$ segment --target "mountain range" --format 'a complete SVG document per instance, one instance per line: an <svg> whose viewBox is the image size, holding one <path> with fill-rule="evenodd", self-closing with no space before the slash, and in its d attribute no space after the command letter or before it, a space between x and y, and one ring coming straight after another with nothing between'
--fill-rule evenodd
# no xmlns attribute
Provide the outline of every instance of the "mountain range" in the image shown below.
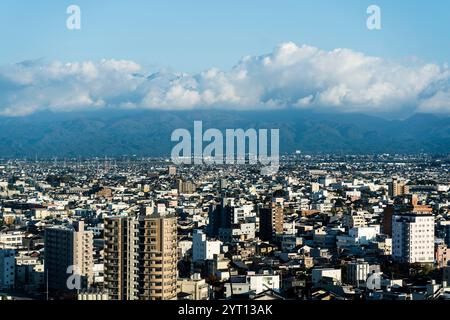
<svg viewBox="0 0 450 320"><path fill-rule="evenodd" d="M194 120L203 120L203 129L216 128L221 130L238 128L247 129L251 128L280 129L280 153L291 153L299 149L304 153L367 154L387 153L410 154L422 153L445 154L450 153L450 117L427 114L416 114L404 120L392 120L361 114L327 113L290 109L292 110L245 111L194 110L190 111L118 110L61 113L43 112L23 117L0 117L0 158L37 157L116 157L125 155L148 156L168 156L175 144L170 140L172 131L180 127L192 131Z"/></svg>

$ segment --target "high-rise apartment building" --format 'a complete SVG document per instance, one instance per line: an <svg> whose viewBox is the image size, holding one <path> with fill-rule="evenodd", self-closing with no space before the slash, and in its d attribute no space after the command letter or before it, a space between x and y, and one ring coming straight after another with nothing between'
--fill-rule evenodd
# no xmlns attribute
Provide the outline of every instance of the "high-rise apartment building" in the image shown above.
<svg viewBox="0 0 450 320"><path fill-rule="evenodd" d="M110 217L105 219L105 286L111 299L116 300L167 300L176 299L177 293L177 221L175 216L155 211L155 213L138 217Z"/></svg>
<svg viewBox="0 0 450 320"><path fill-rule="evenodd" d="M129 217L119 216L105 218L104 223L104 228L105 248L104 246L105 286L111 300L134 300L138 299L138 274L139 224L137 218Z"/></svg>
<svg viewBox="0 0 450 320"><path fill-rule="evenodd" d="M162 214L156 213L149 216L141 217L140 222L140 277L139 294L141 300L174 300L177 296L177 221L176 216L169 214Z"/></svg>
<svg viewBox="0 0 450 320"><path fill-rule="evenodd" d="M434 217L430 214L423 214L412 212L404 213L395 214L392 219L393 249L393 256L394 260L404 263L434 263Z"/></svg>
<svg viewBox="0 0 450 320"><path fill-rule="evenodd" d="M88 287L92 284L93 276L93 235L92 231L84 231L84 221L79 221L69 226L59 226L47 228L45 232L45 273L47 278L49 291L55 294ZM68 278L74 275L80 278L81 288L70 288L68 285Z"/></svg>

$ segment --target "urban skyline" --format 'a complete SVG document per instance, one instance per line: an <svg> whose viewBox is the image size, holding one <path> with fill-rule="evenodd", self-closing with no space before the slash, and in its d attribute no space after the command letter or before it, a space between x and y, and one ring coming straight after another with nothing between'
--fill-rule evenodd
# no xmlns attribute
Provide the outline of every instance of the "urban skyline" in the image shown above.
<svg viewBox="0 0 450 320"><path fill-rule="evenodd" d="M437 303L450 300L450 46L449 3L397 0L243 1L98 1L4 0L0 2L0 190L0 301L76 302L109 301L108 305L141 305L163 309L188 319L227 316L277 316L313 301L344 301L377 303L387 301L433 301Z"/></svg>

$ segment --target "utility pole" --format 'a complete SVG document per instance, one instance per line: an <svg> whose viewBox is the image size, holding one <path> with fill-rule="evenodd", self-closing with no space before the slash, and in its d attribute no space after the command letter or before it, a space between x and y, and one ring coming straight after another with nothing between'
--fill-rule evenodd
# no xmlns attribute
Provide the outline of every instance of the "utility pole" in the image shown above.
<svg viewBox="0 0 450 320"><path fill-rule="evenodd" d="M49 291L48 276L48 269L47 267L46 274L46 299L48 302L49 298Z"/></svg>

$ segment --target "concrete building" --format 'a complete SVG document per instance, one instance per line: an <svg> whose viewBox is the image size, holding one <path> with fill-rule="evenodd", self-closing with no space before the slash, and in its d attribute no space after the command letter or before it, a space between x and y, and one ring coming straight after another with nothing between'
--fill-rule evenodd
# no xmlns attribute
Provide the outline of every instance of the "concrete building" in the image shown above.
<svg viewBox="0 0 450 320"><path fill-rule="evenodd" d="M349 236L355 239L357 243L366 245L371 241L375 239L380 233L380 226L378 225L373 225L375 226L363 227L359 227L353 228L349 230Z"/></svg>
<svg viewBox="0 0 450 320"><path fill-rule="evenodd" d="M21 232L15 231L11 231L13 232L0 233L0 247L3 248L18 249L22 247L23 245L23 240L24 234Z"/></svg>
<svg viewBox="0 0 450 320"><path fill-rule="evenodd" d="M224 291L225 298L230 298L236 295L254 295L259 294L267 290L271 290L278 291L280 288L280 276L276 274L271 274L266 271L261 274L257 274L253 272L248 272L247 275L237 276L231 277L230 282L224 284L225 293Z"/></svg>
<svg viewBox="0 0 450 320"><path fill-rule="evenodd" d="M365 227L367 226L365 218L363 213L359 212L352 212L352 213L344 215L343 220L343 226L349 229L356 228Z"/></svg>
<svg viewBox="0 0 450 320"><path fill-rule="evenodd" d="M210 205L209 210L208 219L209 217L209 222L207 228L207 234L212 237L218 237L221 229L231 229L233 221L234 203L234 199L223 198L220 203Z"/></svg>
<svg viewBox="0 0 450 320"><path fill-rule="evenodd" d="M189 181L184 181L180 179L179 179L177 183L177 189L179 194L190 194L194 193L196 189L196 185L193 182Z"/></svg>
<svg viewBox="0 0 450 320"><path fill-rule="evenodd" d="M383 233L391 237L392 235L392 219L395 210L394 205L390 204L389 204L384 208L383 212L382 229Z"/></svg>
<svg viewBox="0 0 450 320"><path fill-rule="evenodd" d="M93 233L90 231L84 231L84 221L79 221L70 226L59 226L47 228L45 232L45 273L48 279L49 291L55 294L88 287L92 284L93 278ZM80 276L81 288L68 288L68 278L73 275Z"/></svg>
<svg viewBox="0 0 450 320"><path fill-rule="evenodd" d="M110 300L107 292L104 292L100 290L94 289L87 289L89 290L82 291L77 293L77 299L81 301L103 301Z"/></svg>
<svg viewBox="0 0 450 320"><path fill-rule="evenodd" d="M363 260L357 260L359 261L354 261L347 265L347 282L357 287L366 287L366 282L369 276L375 273L380 273L380 265L371 265L367 262Z"/></svg>
<svg viewBox="0 0 450 320"><path fill-rule="evenodd" d="M283 234L283 228L284 218L283 207L280 205L275 204L277 203L272 203L270 208L261 208L259 212L260 212L259 216L260 222L260 228L259 235L261 240L266 241L271 240L277 235Z"/></svg>
<svg viewBox="0 0 450 320"><path fill-rule="evenodd" d="M393 236L393 257L395 261L406 263L434 263L434 217L430 214L422 214L411 212L394 215L392 224Z"/></svg>
<svg viewBox="0 0 450 320"><path fill-rule="evenodd" d="M396 177L395 176L389 184L389 196L391 197L395 197L403 195L406 193L405 190L406 182Z"/></svg>
<svg viewBox="0 0 450 320"><path fill-rule="evenodd" d="M341 283L342 279L342 270L340 269L328 268L317 268L312 270L312 279L313 285L318 285L324 278L328 278L332 280L334 282Z"/></svg>
<svg viewBox="0 0 450 320"><path fill-rule="evenodd" d="M435 257L436 267L438 268L442 268L447 266L449 261L450 261L450 251L446 244L442 241L443 242L436 242L435 245Z"/></svg>
<svg viewBox="0 0 450 320"><path fill-rule="evenodd" d="M19 254L19 256L16 256L16 288L18 287L26 292L32 292L37 291L44 288L45 280L44 265L40 258L33 257Z"/></svg>
<svg viewBox="0 0 450 320"><path fill-rule="evenodd" d="M166 214L162 210L155 210L153 214L137 217L110 217L105 219L105 287L111 300L167 300L176 299L177 260L178 256L177 239L177 224L175 216Z"/></svg>
<svg viewBox="0 0 450 320"><path fill-rule="evenodd" d="M105 287L111 300L138 300L138 256L139 224L137 218L118 216L116 217L109 217L105 218L105 227L104 236L105 240L104 257L104 279Z"/></svg>
<svg viewBox="0 0 450 320"><path fill-rule="evenodd" d="M177 168L174 166L169 166L168 168L168 172L169 176L175 176L177 173Z"/></svg>
<svg viewBox="0 0 450 320"><path fill-rule="evenodd" d="M15 288L15 250L11 249L0 249L0 290L9 290Z"/></svg>
<svg viewBox="0 0 450 320"><path fill-rule="evenodd" d="M213 259L214 255L220 254L221 247L222 243L217 240L207 240L206 234L201 230L195 230L193 234L192 249L192 256L193 262L203 261Z"/></svg>
<svg viewBox="0 0 450 320"><path fill-rule="evenodd" d="M140 273L139 298L142 300L176 300L177 292L177 221L176 216L168 214L154 214L154 215L143 217L140 221Z"/></svg>
<svg viewBox="0 0 450 320"><path fill-rule="evenodd" d="M178 293L182 293L187 294L190 300L208 300L210 295L210 285L206 283L205 279L201 278L200 274L195 274L189 279L179 279L177 282L177 289Z"/></svg>

